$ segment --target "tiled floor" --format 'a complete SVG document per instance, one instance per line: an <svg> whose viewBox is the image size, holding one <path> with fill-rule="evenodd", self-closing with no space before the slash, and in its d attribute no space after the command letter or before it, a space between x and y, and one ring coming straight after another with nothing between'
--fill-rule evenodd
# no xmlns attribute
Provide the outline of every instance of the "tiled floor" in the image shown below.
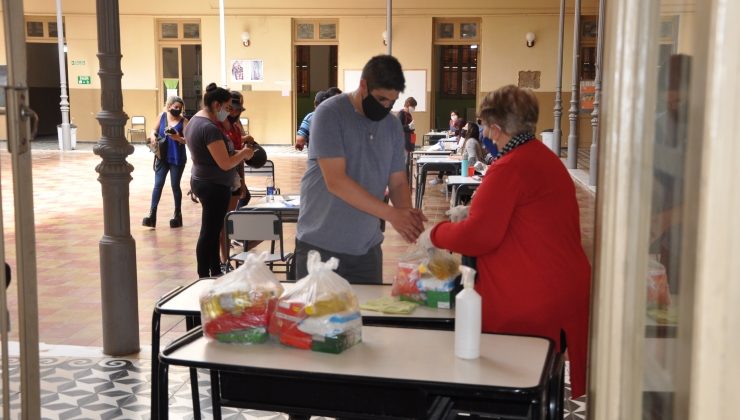
<svg viewBox="0 0 740 420"><path fill-rule="evenodd" d="M33 143L33 185L35 210L40 340L45 344L102 347L102 333L98 244L103 232L101 188L94 168L102 160L93 154L91 144L80 143L76 151L59 153L55 141ZM184 228L171 229L167 223L173 211L172 193L167 184L159 206L159 226L155 229L141 227L141 219L148 210L153 178L151 152L138 144L128 160L135 168L130 185L131 234L136 241L140 344L145 350L151 342L151 311L157 298L177 286L189 283L196 278L194 250L199 228L200 206L185 197L183 203ZM42 363L45 415L49 418L139 418L149 403L149 353L143 352L128 359L49 357ZM15 270L15 237L11 166L5 143L0 145L0 163L3 219L6 259ZM286 147L270 147L267 153L276 163L277 185L283 193L296 192L306 164L306 154ZM384 244L384 281L390 282L398 258L411 249L390 226ZM589 251L593 243L593 195L583 186L578 191L584 235L584 245ZM431 222L441 220L448 205L440 186L427 186L423 210ZM188 392L186 372L182 372L182 381L171 380L172 410L185 416L188 410L189 396L177 397ZM185 329L177 317L164 317L162 328L171 338ZM17 291L15 281L7 292L12 324L17 326ZM584 418L583 402L568 402L567 411L569 418ZM280 418L276 413L249 413L250 418ZM286 244L292 244L295 226L286 225ZM184 192L188 192L189 166L181 184ZM18 340L16 327L11 333L11 340ZM13 374L19 375L16 360ZM233 418L246 418L241 414L235 413ZM17 383L11 389L17 392Z"/></svg>

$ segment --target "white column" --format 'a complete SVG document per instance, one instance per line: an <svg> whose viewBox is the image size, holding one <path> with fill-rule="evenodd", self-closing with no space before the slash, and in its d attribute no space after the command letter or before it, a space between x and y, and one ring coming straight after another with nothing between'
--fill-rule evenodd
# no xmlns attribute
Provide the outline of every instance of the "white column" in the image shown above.
<svg viewBox="0 0 740 420"><path fill-rule="evenodd" d="M228 83L227 70L226 56L225 41L225 28L224 5L224 0L219 0L219 15L220 51L221 73L221 86L226 87Z"/></svg>
<svg viewBox="0 0 740 420"><path fill-rule="evenodd" d="M387 0L386 28L387 36L387 54L392 56L392 45L393 41L392 28L392 0Z"/></svg>
<svg viewBox="0 0 740 420"><path fill-rule="evenodd" d="M72 149L71 141L70 122L70 104L68 100L67 87L66 62L64 49L65 41L65 35L62 14L62 0L56 0L57 29L59 65L60 81L60 107L62 118L61 130L62 134L62 150L66 151Z"/></svg>
<svg viewBox="0 0 740 420"><path fill-rule="evenodd" d="M561 141L562 133L561 127L562 107L562 82L563 60L564 28L565 4L565 0L561 0L560 3L559 28L558 45L557 66L556 71L556 84L554 108L554 119L553 134L554 138L555 152L560 156Z"/></svg>

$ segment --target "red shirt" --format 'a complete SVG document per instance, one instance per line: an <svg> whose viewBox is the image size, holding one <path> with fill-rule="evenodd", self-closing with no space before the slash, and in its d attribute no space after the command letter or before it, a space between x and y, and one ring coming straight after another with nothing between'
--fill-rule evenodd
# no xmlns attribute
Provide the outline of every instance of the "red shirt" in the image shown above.
<svg viewBox="0 0 740 420"><path fill-rule="evenodd" d="M573 181L559 158L539 141L531 141L516 148L490 166L471 204L468 218L459 223L441 222L432 231L431 238L435 246L477 258L478 279L476 289L482 297L482 322L484 332L508 333L541 336L554 340L559 350L561 329L565 331L571 370L573 399L585 393L591 268L581 244L578 206Z"/></svg>

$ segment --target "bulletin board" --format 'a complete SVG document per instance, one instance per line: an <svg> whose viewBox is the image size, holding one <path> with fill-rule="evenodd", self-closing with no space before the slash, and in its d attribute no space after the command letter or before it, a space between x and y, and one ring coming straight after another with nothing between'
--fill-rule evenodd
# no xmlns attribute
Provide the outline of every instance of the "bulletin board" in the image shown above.
<svg viewBox="0 0 740 420"><path fill-rule="evenodd" d="M406 88L404 93L401 93L398 99L393 106L393 111L397 111L401 110L406 99L411 96L417 101L416 112L427 112L426 96L426 70L403 70L406 81ZM344 92L354 91L359 85L361 74L361 70L344 70Z"/></svg>

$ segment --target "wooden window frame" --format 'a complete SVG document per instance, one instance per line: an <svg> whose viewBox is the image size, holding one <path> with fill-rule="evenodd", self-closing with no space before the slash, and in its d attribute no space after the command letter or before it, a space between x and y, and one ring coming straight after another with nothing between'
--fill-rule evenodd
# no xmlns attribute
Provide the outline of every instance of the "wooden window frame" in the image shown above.
<svg viewBox="0 0 740 420"><path fill-rule="evenodd" d="M174 42L179 43L201 43L202 35L202 23L200 19L156 19L156 28L157 38L160 43ZM178 36L175 38L164 38L162 35L162 24L177 24L178 28ZM184 24L197 24L199 28L197 38L186 38L184 35Z"/></svg>
<svg viewBox="0 0 740 420"><path fill-rule="evenodd" d="M25 16L24 21L24 34L26 42L37 43L54 43L58 42L58 36L50 36L49 31L49 23L57 24L57 20L56 16ZM43 36L39 37L28 37L27 24L33 22L42 23L43 29ZM64 26L65 25L64 18L62 20Z"/></svg>
<svg viewBox="0 0 740 420"><path fill-rule="evenodd" d="M439 62L439 94L443 98L467 99L476 98L477 92L462 94L463 73L475 68L476 90L477 91L479 76L478 70L479 64L478 54L479 48L473 49L468 45L442 45L441 48ZM458 49L458 58L456 62L452 63L452 67L456 69L446 72L444 68L445 62L444 63L445 49L455 48ZM453 73L456 79L457 87L454 93L448 93L450 89L445 89L445 73ZM465 63L462 58L463 54L466 49L474 53L475 57L470 60L474 61Z"/></svg>
<svg viewBox="0 0 740 420"><path fill-rule="evenodd" d="M433 37L435 45L464 45L479 44L481 40L481 32L482 20L477 17L472 17L470 18L435 18L433 21ZM461 30L463 24L468 24L471 23L475 23L477 27L476 36L474 37L462 37ZM453 25L453 36L450 38L441 38L437 31L440 24L449 24Z"/></svg>
<svg viewBox="0 0 740 420"><path fill-rule="evenodd" d="M339 38L339 19L332 19L318 18L316 19L294 19L293 24L292 31L293 45L337 45ZM314 24L314 29L313 38L309 39L302 38L298 39L298 27L303 24ZM320 29L321 25L328 25L326 24L335 25L335 37L330 39L320 39Z"/></svg>

